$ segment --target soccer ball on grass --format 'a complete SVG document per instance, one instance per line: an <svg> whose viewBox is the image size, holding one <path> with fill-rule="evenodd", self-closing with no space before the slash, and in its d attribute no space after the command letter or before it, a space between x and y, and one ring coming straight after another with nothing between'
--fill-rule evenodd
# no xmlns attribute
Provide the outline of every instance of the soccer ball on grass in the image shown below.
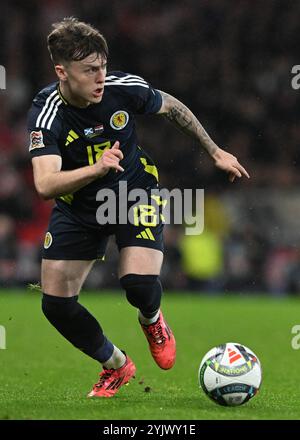
<svg viewBox="0 0 300 440"><path fill-rule="evenodd" d="M213 348L205 354L201 362L198 373L199 385L210 398L217 403L224 406L235 406L243 404L250 400L254 396L256 395L261 385L262 377L261 365L259 359L250 349L243 345L238 343L226 343Z"/></svg>

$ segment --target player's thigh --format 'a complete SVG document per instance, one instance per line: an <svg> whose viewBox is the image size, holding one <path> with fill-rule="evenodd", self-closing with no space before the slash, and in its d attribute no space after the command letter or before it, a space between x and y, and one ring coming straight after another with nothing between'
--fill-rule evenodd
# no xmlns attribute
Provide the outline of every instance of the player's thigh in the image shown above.
<svg viewBox="0 0 300 440"><path fill-rule="evenodd" d="M96 232L79 223L75 217L66 215L57 205L53 210L50 220L44 243L41 280L43 292L55 296L73 296L78 294L95 260L103 257L107 242L107 237L103 236L100 231Z"/></svg>
<svg viewBox="0 0 300 440"><path fill-rule="evenodd" d="M131 246L129 247L125 247L120 250L119 271L119 278L120 278L128 274L153 275L159 275L161 268L163 260L163 254L161 250L151 248Z"/></svg>
<svg viewBox="0 0 300 440"><path fill-rule="evenodd" d="M129 274L152 275L159 275L163 260L163 226L161 223L155 226L146 228L142 226L137 227L131 224L123 225L117 227L116 240L120 254L119 263L119 278Z"/></svg>
<svg viewBox="0 0 300 440"><path fill-rule="evenodd" d="M42 262L41 279L42 291L50 295L68 297L78 295L87 276L92 267L94 260L90 261L84 260L57 260L43 259Z"/></svg>
<svg viewBox="0 0 300 440"><path fill-rule="evenodd" d="M163 241L163 231L164 225L161 211L162 203L157 203L158 197L152 196L151 187L148 193L148 204L140 204L135 206L137 215L134 219L131 219L129 204L128 218L131 220L124 224L118 224L115 229L116 242L120 253L119 268L119 278L128 274L151 275L159 275L163 260L163 252L164 248ZM153 190L158 189L155 183Z"/></svg>

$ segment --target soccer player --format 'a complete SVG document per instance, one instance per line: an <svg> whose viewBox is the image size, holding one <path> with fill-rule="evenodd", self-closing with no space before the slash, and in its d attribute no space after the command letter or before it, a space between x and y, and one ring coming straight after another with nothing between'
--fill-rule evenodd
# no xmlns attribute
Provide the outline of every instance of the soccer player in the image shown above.
<svg viewBox="0 0 300 440"><path fill-rule="evenodd" d="M139 322L148 342L151 353L158 367L168 370L175 364L176 350L175 338L160 309L162 288L159 278L163 257L162 221L150 222L154 212L143 205L134 223L101 225L97 222L96 213L99 203L96 199L97 192L104 188L111 189L118 196L119 181L126 181L128 189L141 188L148 191L158 186L158 176L156 167L144 151L139 147L136 135L134 114L163 114L178 128L197 139L200 145L205 148L217 167L228 173L231 181L237 177L250 176L234 156L218 147L208 135L200 123L188 108L171 95L155 89L139 76L118 71L107 73L108 48L105 38L92 26L71 17L53 25L53 29L48 38L48 47L58 80L38 93L34 99L29 114L28 123L35 187L41 198L56 200L45 238L41 271L41 283L43 292L42 309L49 322L72 344L102 365L99 381L92 388L89 397L111 397L134 376L136 368L129 356L113 344L106 336L97 320L78 301L79 292L96 259L103 257L109 235L114 235L119 249L119 280L129 302L138 309Z"/></svg>

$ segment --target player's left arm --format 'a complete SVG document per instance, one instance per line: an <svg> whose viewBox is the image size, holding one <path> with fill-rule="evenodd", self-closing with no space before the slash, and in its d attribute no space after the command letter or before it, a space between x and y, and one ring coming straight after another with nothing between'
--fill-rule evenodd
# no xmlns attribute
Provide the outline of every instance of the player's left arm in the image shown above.
<svg viewBox="0 0 300 440"><path fill-rule="evenodd" d="M162 97L162 105L158 113L163 115L181 131L189 135L199 141L200 145L205 148L213 159L216 166L229 174L229 179L232 183L235 178L245 176L249 178L250 176L243 166L239 163L236 157L217 146L196 117L182 102L170 95L162 91L159 91Z"/></svg>

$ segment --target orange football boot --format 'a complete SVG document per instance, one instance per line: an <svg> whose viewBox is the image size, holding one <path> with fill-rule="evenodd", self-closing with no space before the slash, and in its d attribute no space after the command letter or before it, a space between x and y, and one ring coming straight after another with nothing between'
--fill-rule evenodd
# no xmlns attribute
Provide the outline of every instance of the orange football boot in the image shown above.
<svg viewBox="0 0 300 440"><path fill-rule="evenodd" d="M143 331L149 343L149 346L152 356L159 367L166 370L172 368L175 362L176 358L176 342L173 334L171 330L165 321L162 312L160 312L158 320L154 324L147 325L140 323Z"/></svg>
<svg viewBox="0 0 300 440"><path fill-rule="evenodd" d="M130 358L126 355L126 360L124 365L117 369L108 369L104 368L100 375L99 381L94 385L92 390L87 397L111 397L115 395L122 385L128 383L130 379L134 377L136 371L136 367Z"/></svg>

